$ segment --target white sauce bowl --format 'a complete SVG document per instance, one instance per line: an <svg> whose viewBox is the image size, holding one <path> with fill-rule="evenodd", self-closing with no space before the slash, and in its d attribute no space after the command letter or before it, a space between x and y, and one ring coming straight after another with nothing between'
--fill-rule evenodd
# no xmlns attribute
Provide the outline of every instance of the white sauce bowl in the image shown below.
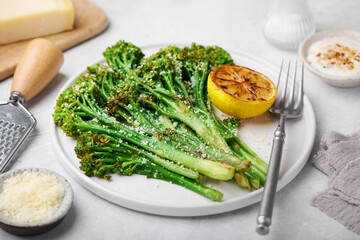
<svg viewBox="0 0 360 240"><path fill-rule="evenodd" d="M303 41L299 48L298 54L301 59L304 63L307 69L320 78L326 83L336 87L352 87L360 85L360 74L345 76L329 73L325 73L319 70L309 63L307 56L312 45L319 41L330 38L336 38L334 37L342 38L357 42L360 47L360 32L356 31L341 29L333 29L331 30L322 31L314 34L308 38Z"/></svg>

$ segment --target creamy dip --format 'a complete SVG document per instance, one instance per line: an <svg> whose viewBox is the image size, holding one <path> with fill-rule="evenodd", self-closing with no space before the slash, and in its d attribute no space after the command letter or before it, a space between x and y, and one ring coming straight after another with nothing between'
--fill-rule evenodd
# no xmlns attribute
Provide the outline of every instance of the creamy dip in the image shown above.
<svg viewBox="0 0 360 240"><path fill-rule="evenodd" d="M319 71L326 74L335 76L344 77L350 77L360 75L360 42L348 38L342 37L329 37L318 41L311 45L307 53L307 60L310 65Z"/></svg>

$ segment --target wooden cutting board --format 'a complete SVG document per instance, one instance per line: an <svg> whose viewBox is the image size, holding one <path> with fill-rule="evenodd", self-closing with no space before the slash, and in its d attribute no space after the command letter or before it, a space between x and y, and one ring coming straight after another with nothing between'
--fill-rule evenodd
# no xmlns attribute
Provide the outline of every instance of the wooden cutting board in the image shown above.
<svg viewBox="0 0 360 240"><path fill-rule="evenodd" d="M74 5L75 13L75 24L74 29L60 33L41 37L52 41L63 51L93 37L102 32L107 28L108 23L106 15L99 7L87 0L72 0ZM13 74L22 54L31 39L0 46L0 81L9 77Z"/></svg>

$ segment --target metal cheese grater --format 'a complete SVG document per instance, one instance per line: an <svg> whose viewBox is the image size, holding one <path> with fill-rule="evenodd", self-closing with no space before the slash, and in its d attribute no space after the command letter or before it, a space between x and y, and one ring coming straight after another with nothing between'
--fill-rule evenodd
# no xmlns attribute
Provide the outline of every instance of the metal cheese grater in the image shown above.
<svg viewBox="0 0 360 240"><path fill-rule="evenodd" d="M30 42L19 62L15 72L11 89L11 95L8 102L0 102L0 173L4 172L14 156L36 125L36 119L22 104L28 101L40 92L56 75L63 63L63 56L61 50L55 46L52 42L44 39L35 39Z"/></svg>
<svg viewBox="0 0 360 240"><path fill-rule="evenodd" d="M17 93L13 93L10 98L8 102L0 103L0 174L5 170L7 166L27 137L36 126L36 120L30 112L22 105L23 97L18 95Z"/></svg>

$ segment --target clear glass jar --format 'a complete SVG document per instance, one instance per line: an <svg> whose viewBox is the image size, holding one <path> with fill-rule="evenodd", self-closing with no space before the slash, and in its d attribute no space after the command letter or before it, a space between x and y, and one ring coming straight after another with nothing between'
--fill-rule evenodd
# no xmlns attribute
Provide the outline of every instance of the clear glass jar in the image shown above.
<svg viewBox="0 0 360 240"><path fill-rule="evenodd" d="M283 49L292 50L296 50L299 46L302 41L309 36L315 32L316 28L313 16L309 8L306 0L273 0L271 8L265 18L263 26L263 32L265 37L267 41L276 46Z"/></svg>

